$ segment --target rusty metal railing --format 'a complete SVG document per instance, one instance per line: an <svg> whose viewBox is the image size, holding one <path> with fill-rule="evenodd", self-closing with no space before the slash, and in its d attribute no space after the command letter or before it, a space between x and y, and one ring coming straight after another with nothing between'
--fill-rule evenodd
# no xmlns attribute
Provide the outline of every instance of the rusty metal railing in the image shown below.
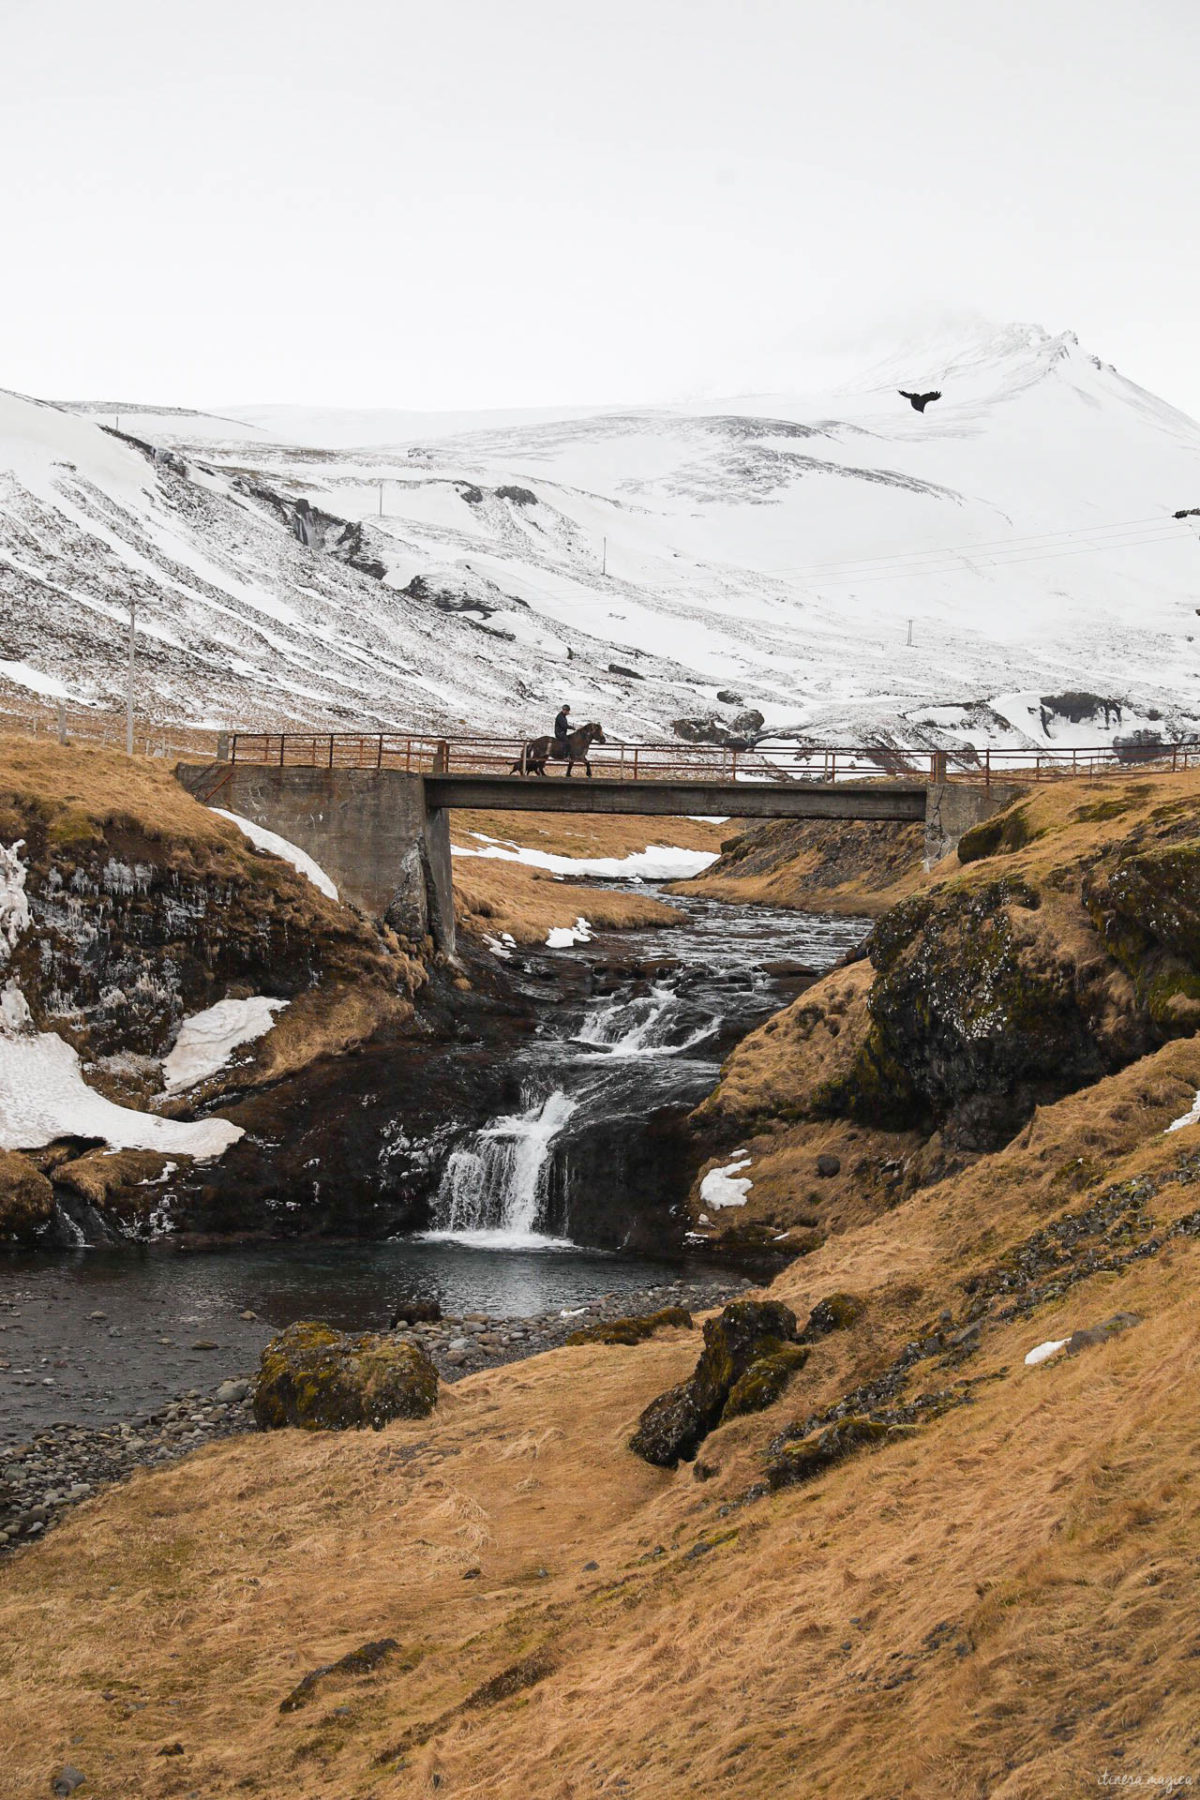
<svg viewBox="0 0 1200 1800"><path fill-rule="evenodd" d="M961 748L918 750L873 746L821 746L780 739L742 748L720 745L610 741L592 746L589 759L594 775L615 779L837 782L843 780L906 779L933 783L958 779L991 784L994 780L1043 781L1072 776L1085 777L1137 772L1170 772L1200 767L1200 739L1167 745L1134 745L1015 750ZM330 768L397 769L410 773L505 774L521 772L522 739L515 737L454 737L431 734L319 732L237 732L222 738L217 755L232 762ZM548 774L565 776L565 764L551 763Z"/></svg>

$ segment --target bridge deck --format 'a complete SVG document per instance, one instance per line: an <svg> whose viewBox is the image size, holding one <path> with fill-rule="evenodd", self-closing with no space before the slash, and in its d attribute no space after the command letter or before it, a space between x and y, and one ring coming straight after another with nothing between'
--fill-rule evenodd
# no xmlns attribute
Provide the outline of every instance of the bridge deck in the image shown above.
<svg viewBox="0 0 1200 1800"><path fill-rule="evenodd" d="M676 816L779 817L878 820L897 822L924 821L926 814L926 785L880 781L873 784L797 782L728 781L697 779L589 779L580 774L571 780L497 775L424 775L425 802L430 809L463 808L494 810Z"/></svg>

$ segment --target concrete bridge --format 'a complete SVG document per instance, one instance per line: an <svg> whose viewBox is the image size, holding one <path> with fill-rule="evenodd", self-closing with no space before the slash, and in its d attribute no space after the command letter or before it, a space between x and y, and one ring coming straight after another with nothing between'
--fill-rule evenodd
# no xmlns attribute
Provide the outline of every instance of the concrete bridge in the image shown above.
<svg viewBox="0 0 1200 1800"><path fill-rule="evenodd" d="M449 812L456 807L494 811L569 811L574 813L854 820L925 824L926 859L936 860L955 846L964 829L1007 804L1018 790L1010 784L978 786L959 781L922 781L890 779L832 781L732 779L724 766L704 775L694 765L637 776L563 779L513 776L486 767L445 773L444 763L418 772L362 757L355 763L323 754L293 761L294 747L276 735L269 761L234 757L223 739L216 762L178 765L178 779L202 802L239 814L300 846L326 869L344 897L412 939L431 936L439 951L455 955Z"/></svg>

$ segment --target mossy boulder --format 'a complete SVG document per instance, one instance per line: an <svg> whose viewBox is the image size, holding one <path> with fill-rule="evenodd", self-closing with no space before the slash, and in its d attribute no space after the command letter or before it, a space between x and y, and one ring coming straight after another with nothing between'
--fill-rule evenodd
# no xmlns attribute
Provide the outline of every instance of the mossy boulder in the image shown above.
<svg viewBox="0 0 1200 1800"><path fill-rule="evenodd" d="M1031 826L1026 805L1018 804L967 829L959 840L957 853L960 864L967 864L997 854L1015 852L1044 834Z"/></svg>
<svg viewBox="0 0 1200 1800"><path fill-rule="evenodd" d="M702 1441L722 1420L733 1392L756 1365L778 1359L797 1338L797 1320L790 1308L778 1301L736 1301L704 1325L704 1347L691 1378L654 1399L641 1415L629 1447L645 1460L659 1467L675 1468L680 1461L692 1461ZM755 1398L759 1405L743 1405L740 1410L755 1410L772 1402L761 1397L776 1380L779 1393L798 1363L778 1363L771 1373L764 1369L743 1391L743 1399Z"/></svg>
<svg viewBox="0 0 1200 1800"><path fill-rule="evenodd" d="M569 1333L565 1341L568 1346L595 1344L632 1346L647 1340L659 1330L669 1328L693 1329L693 1321L690 1312L681 1306L670 1306L649 1314L629 1316L607 1321Z"/></svg>
<svg viewBox="0 0 1200 1800"><path fill-rule="evenodd" d="M1200 842L1193 840L1123 857L1112 870L1097 870L1084 885L1083 897L1108 953L1131 978L1137 999L1162 1037L1193 1034L1200 1026Z"/></svg>
<svg viewBox="0 0 1200 1800"><path fill-rule="evenodd" d="M811 1353L807 1347L799 1344L785 1344L777 1351L758 1357L732 1387L722 1411L722 1422L738 1416L764 1410L781 1397L794 1374L803 1368Z"/></svg>
<svg viewBox="0 0 1200 1800"><path fill-rule="evenodd" d="M846 1291L838 1291L824 1298L813 1307L801 1338L805 1342L812 1342L838 1331L848 1329L853 1326L865 1311L865 1302L859 1297Z"/></svg>
<svg viewBox="0 0 1200 1800"><path fill-rule="evenodd" d="M33 1240L54 1214L54 1198L51 1183L24 1157L14 1152L0 1151L0 1242L25 1242Z"/></svg>
<svg viewBox="0 0 1200 1800"><path fill-rule="evenodd" d="M338 1430L370 1426L379 1430L392 1419L425 1417L433 1410L438 1398L438 1374L432 1361L417 1346L378 1334L351 1336L319 1322L297 1322L272 1339L264 1351L252 1398L255 1419L262 1429L295 1426L311 1430Z"/></svg>

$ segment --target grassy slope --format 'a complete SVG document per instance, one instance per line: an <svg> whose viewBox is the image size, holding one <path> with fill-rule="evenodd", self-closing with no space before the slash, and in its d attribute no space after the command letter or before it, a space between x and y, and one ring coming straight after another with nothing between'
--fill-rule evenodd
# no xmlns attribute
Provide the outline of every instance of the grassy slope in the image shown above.
<svg viewBox="0 0 1200 1800"><path fill-rule="evenodd" d="M616 929L669 924L678 917L677 911L654 898L583 886L542 871L497 860L456 858L455 887L460 924L474 934L507 932L523 943L543 942L551 927L573 925L578 916L586 916L595 927ZM452 842L464 848L478 848L481 836L566 857L624 857L656 845L716 851L725 828L686 818L647 819L638 817L547 813L491 813L466 810L452 813Z"/></svg>
<svg viewBox="0 0 1200 1800"><path fill-rule="evenodd" d="M652 1471L623 1448L639 1407L692 1366L696 1337L677 1332L640 1347L568 1349L445 1389L436 1418L371 1434L313 1437L287 1432L220 1445L98 1498L0 1574L0 1651L11 1796L42 1794L54 1764L70 1757L102 1791L138 1796L260 1794L318 1800L425 1795L435 1773L448 1794L567 1799L609 1790L660 1800L687 1794L998 1797L1033 1800L1093 1792L1102 1769L1160 1775L1193 1769L1197 1744L1195 1383L1200 1355L1200 1244L1185 1237L1117 1274L1095 1274L1016 1322L992 1308L977 1355L954 1370L918 1364L911 1393L983 1376L974 1402L811 1483L723 1512L754 1480L773 1432L885 1367L944 1308L962 1314L964 1278L1081 1200L1049 1197L1019 1146L831 1241L781 1276L773 1291L801 1311L828 1291L850 1288L870 1301L859 1325L822 1343L772 1412L724 1426L703 1448L712 1479ZM1113 1096L1096 1093L1047 1110L1036 1122L1037 1157L1058 1166L1111 1127ZM329 1679L304 1711L281 1717L278 1704L307 1670L385 1635L402 1649L373 1676ZM1076 1359L1024 1369L1025 1350L1120 1309L1142 1313L1143 1323ZM1161 1133L1162 1105L1147 1112L1111 1179L1173 1171L1188 1145ZM1200 1050L1176 1044L1144 1078L1179 1096L1200 1079ZM1195 1189L1169 1181L1149 1206L1160 1226L1195 1202ZM177 1740L186 1755L160 1761L158 1749Z"/></svg>

